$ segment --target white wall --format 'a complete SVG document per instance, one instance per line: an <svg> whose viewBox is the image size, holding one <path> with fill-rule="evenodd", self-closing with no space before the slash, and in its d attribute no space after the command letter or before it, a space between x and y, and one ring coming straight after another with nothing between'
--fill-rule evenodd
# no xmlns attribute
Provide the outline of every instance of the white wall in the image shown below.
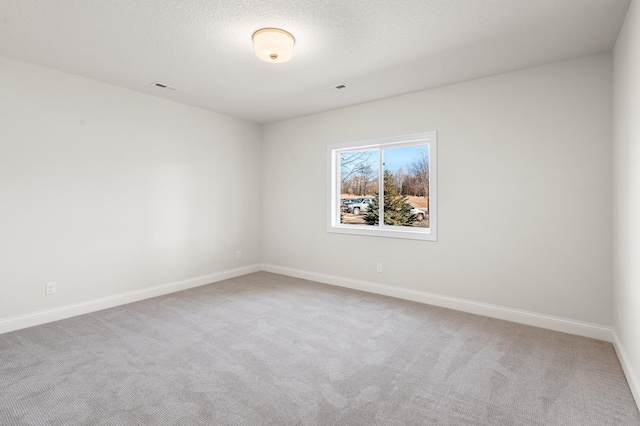
<svg viewBox="0 0 640 426"><path fill-rule="evenodd" d="M611 187L611 143L612 61L609 53L476 80L264 126L263 138L263 261L272 270L290 270L323 274L414 291L447 296L605 326L612 324ZM416 132L435 129L438 133L439 201L439 242L429 242L333 234L325 232L326 145L338 142ZM375 273L375 262L383 262L384 273Z"/></svg>
<svg viewBox="0 0 640 426"><path fill-rule="evenodd" d="M260 208L260 126L251 123L51 70L0 57L0 321L130 292L259 263L260 259L260 224L255 215ZM45 282L57 281L58 293L53 296L44 296ZM241 260L235 259L238 248L244 253Z"/></svg>
<svg viewBox="0 0 640 426"><path fill-rule="evenodd" d="M614 295L613 308L617 348L623 366L636 400L640 405L640 118L640 3L634 0L631 5L614 51L614 112L613 116L614 144L614 282Z"/></svg>

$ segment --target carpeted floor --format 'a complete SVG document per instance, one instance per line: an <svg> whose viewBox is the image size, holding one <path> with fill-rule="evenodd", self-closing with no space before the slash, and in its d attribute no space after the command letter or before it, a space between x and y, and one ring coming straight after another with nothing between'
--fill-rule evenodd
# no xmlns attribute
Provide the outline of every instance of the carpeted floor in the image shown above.
<svg viewBox="0 0 640 426"><path fill-rule="evenodd" d="M640 417L611 344L603 342L371 294L261 272L202 287L36 327L0 335L0 425L501 425L640 425Z"/></svg>

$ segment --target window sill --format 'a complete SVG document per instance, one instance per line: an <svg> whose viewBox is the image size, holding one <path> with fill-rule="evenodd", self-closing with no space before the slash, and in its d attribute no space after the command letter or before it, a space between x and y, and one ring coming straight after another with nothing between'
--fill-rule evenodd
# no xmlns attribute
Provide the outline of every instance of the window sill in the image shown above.
<svg viewBox="0 0 640 426"><path fill-rule="evenodd" d="M370 236L418 240L429 241L437 241L437 234L430 229L418 229L408 226L406 230L401 227L378 226L356 225L341 225L337 226L331 225L327 227L327 232L332 233Z"/></svg>

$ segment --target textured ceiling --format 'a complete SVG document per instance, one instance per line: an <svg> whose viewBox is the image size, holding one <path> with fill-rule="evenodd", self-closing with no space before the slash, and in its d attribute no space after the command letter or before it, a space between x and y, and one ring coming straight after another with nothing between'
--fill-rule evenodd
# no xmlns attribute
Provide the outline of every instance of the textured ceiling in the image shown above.
<svg viewBox="0 0 640 426"><path fill-rule="evenodd" d="M630 0L239 0L0 0L0 55L41 65L138 91L261 123L271 122L565 59L607 51L613 47ZM253 31L268 26L280 27L292 33L296 39L294 58L285 64L268 64L255 57L251 40ZM180 89L172 91L155 87L155 81ZM338 84L346 85L346 89L333 89Z"/></svg>

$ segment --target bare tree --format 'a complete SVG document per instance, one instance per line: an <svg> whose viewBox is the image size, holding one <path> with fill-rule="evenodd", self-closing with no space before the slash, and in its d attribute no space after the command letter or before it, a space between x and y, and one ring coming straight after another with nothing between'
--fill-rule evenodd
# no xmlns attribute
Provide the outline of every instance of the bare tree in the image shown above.
<svg viewBox="0 0 640 426"><path fill-rule="evenodd" d="M370 163L371 161L372 151L358 151L354 152L340 153L341 177L342 182L344 182L357 172L356 168L360 165L364 163Z"/></svg>
<svg viewBox="0 0 640 426"><path fill-rule="evenodd" d="M423 195L428 198L429 196L429 152L427 147L419 147L417 155L409 167L410 172L413 174L417 181L421 194L416 195Z"/></svg>
<svg viewBox="0 0 640 426"><path fill-rule="evenodd" d="M400 167L393 175L394 184L402 191L403 191L404 183L408 175L407 174L404 169L404 168ZM402 193L404 194L402 195L408 195L406 194Z"/></svg>
<svg viewBox="0 0 640 426"><path fill-rule="evenodd" d="M354 169L357 174L358 179L360 186L358 189L358 195L368 195L369 184L373 177L377 175L377 170L368 163L363 163L358 164Z"/></svg>
<svg viewBox="0 0 640 426"><path fill-rule="evenodd" d="M362 195L366 195L372 184L372 179L378 174L376 164L378 157L374 155L374 151L356 151L352 152L341 153L340 161L341 167L341 189L343 193Z"/></svg>

